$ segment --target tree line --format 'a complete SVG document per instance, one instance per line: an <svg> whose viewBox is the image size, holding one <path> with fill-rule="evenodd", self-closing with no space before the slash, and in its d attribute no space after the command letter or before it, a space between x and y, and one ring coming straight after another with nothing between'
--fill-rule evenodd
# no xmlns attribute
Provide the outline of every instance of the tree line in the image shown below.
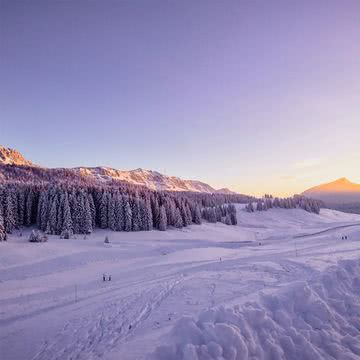
<svg viewBox="0 0 360 360"><path fill-rule="evenodd" d="M246 205L245 210L248 212L261 211L265 211L272 208L279 208L290 209L299 208L304 210L308 212L319 214L320 212L320 208L323 207L323 203L321 201L309 198L299 195L295 195L292 197L284 198L280 198L276 197L274 198L270 195L265 195L262 199L258 199L256 202L251 201Z"/></svg>
<svg viewBox="0 0 360 360"><path fill-rule="evenodd" d="M164 231L170 227L181 228L193 224L201 224L203 219L210 222L221 221L230 225L236 223L236 211L235 206L225 203L231 199L223 196L212 196L212 194L204 194L200 197L191 193L159 192L123 184L106 184L106 185L79 183L73 181L55 183L21 182L6 182L0 186L0 240L5 240L7 234L22 226L35 226L40 230L48 234L57 235L67 238L74 234L90 234L94 228L109 229L115 231L148 231L154 229ZM204 204L212 204L205 208Z"/></svg>

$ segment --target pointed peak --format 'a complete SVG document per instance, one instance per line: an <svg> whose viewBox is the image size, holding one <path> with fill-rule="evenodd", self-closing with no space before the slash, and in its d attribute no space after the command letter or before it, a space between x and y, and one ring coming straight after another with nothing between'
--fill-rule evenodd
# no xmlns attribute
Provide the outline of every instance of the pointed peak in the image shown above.
<svg viewBox="0 0 360 360"><path fill-rule="evenodd" d="M340 183L351 183L346 177L342 177L338 179L333 182Z"/></svg>
<svg viewBox="0 0 360 360"><path fill-rule="evenodd" d="M11 148L7 148L1 145L0 146L0 164L17 165L34 166L31 162L25 159L21 153L16 150Z"/></svg>

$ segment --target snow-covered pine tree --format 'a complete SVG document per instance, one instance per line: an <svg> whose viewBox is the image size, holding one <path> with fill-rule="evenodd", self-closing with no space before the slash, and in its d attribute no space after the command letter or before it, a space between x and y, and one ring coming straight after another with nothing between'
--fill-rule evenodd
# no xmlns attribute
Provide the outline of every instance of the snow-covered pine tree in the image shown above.
<svg viewBox="0 0 360 360"><path fill-rule="evenodd" d="M100 228L105 229L108 227L108 208L109 198L108 193L105 189L101 198L99 211L100 213L99 221L100 219Z"/></svg>
<svg viewBox="0 0 360 360"><path fill-rule="evenodd" d="M161 231L165 231L167 228L167 220L165 207L163 205L161 206L160 207L159 224L159 228L157 228Z"/></svg>
<svg viewBox="0 0 360 360"><path fill-rule="evenodd" d="M115 231L116 229L116 220L115 211L116 201L114 193L113 195L109 194L108 207L108 226L111 230Z"/></svg>
<svg viewBox="0 0 360 360"><path fill-rule="evenodd" d="M80 233L81 229L81 218L82 210L80 200L78 195L76 189L73 189L73 190L69 196L69 202L71 213L73 228L75 234L76 234Z"/></svg>
<svg viewBox="0 0 360 360"><path fill-rule="evenodd" d="M7 235L5 229L3 213L3 207L0 201L0 241L6 241L7 239ZM0 194L0 199L1 201L1 192Z"/></svg>
<svg viewBox="0 0 360 360"><path fill-rule="evenodd" d="M160 208L159 203L157 198L153 195L151 198L151 202L153 222L153 227L158 229L159 227L159 226Z"/></svg>
<svg viewBox="0 0 360 360"><path fill-rule="evenodd" d="M273 201L272 203L273 207L277 208L280 207L280 202L278 197L276 197Z"/></svg>
<svg viewBox="0 0 360 360"><path fill-rule="evenodd" d="M124 208L123 201L122 197L119 192L116 192L115 195L115 230L118 231L123 231L124 229Z"/></svg>
<svg viewBox="0 0 360 360"><path fill-rule="evenodd" d="M237 225L237 220L236 213L230 213L230 218L232 226L233 225Z"/></svg>
<svg viewBox="0 0 360 360"><path fill-rule="evenodd" d="M219 222L222 220L222 216L226 214L224 214L222 213L226 211L222 211L223 209L225 210L224 207L220 206L217 206L215 209L216 217L216 221Z"/></svg>
<svg viewBox="0 0 360 360"><path fill-rule="evenodd" d="M26 226L30 226L32 224L33 220L34 211L33 210L34 206L34 202L35 198L34 192L32 188L30 188L28 192L26 198L25 209L25 224Z"/></svg>
<svg viewBox="0 0 360 360"><path fill-rule="evenodd" d="M175 203L172 198L168 197L166 197L166 198L163 205L164 205L166 211L167 219L167 225L170 226L174 226L175 220L175 211L176 207Z"/></svg>
<svg viewBox="0 0 360 360"><path fill-rule="evenodd" d="M185 211L186 225L191 225L192 223L192 216L190 208L188 203L186 202L184 206L185 206Z"/></svg>
<svg viewBox="0 0 360 360"><path fill-rule="evenodd" d="M90 204L89 199L89 197L87 193L86 192L83 196L84 200L84 205L83 222L83 226L82 233L87 234L88 234L92 233L93 229L92 224L92 216Z"/></svg>
<svg viewBox="0 0 360 360"><path fill-rule="evenodd" d="M129 202L129 198L127 196L123 198L124 204L124 231L128 231L127 232L131 231L132 227L132 212L131 207Z"/></svg>
<svg viewBox="0 0 360 360"><path fill-rule="evenodd" d="M245 210L248 212L254 212L254 207L252 202L249 202L247 206L246 204Z"/></svg>
<svg viewBox="0 0 360 360"><path fill-rule="evenodd" d="M175 210L175 219L174 226L177 228L182 228L183 226L183 222L180 210L181 209L177 208Z"/></svg>
<svg viewBox="0 0 360 360"><path fill-rule="evenodd" d="M58 196L59 200L59 205L57 213L57 217L56 232L57 234L61 234L62 230L62 226L64 221L64 212L65 194L66 190L62 189L60 189L58 190L59 194Z"/></svg>
<svg viewBox="0 0 360 360"><path fill-rule="evenodd" d="M69 202L68 194L66 191L64 195L63 215L63 221L61 231L62 234L66 232L67 233L73 233L73 228L71 214Z"/></svg>
<svg viewBox="0 0 360 360"><path fill-rule="evenodd" d="M96 225L96 210L94 201L93 196L90 192L88 195L88 198L91 212L92 224L92 228L94 229Z"/></svg>
<svg viewBox="0 0 360 360"><path fill-rule="evenodd" d="M198 225L202 224L201 223L201 213L200 206L197 204L193 204L191 209L192 213L192 222Z"/></svg>
<svg viewBox="0 0 360 360"><path fill-rule="evenodd" d="M230 214L229 213L225 216L224 221L224 223L227 225L232 225Z"/></svg>
<svg viewBox="0 0 360 360"><path fill-rule="evenodd" d="M148 231L152 230L153 226L152 212L151 207L150 199L147 196L142 202L142 204L141 211L142 217L143 230Z"/></svg>
<svg viewBox="0 0 360 360"><path fill-rule="evenodd" d="M263 204L261 200L260 200L257 202L256 211L263 211Z"/></svg>
<svg viewBox="0 0 360 360"><path fill-rule="evenodd" d="M20 189L18 186L17 193L18 211L18 225L24 225L25 223L25 206L26 201L24 188L20 187Z"/></svg>
<svg viewBox="0 0 360 360"><path fill-rule="evenodd" d="M132 218L132 231L139 231L142 229L141 216L140 211L140 207L139 198L137 194L136 195L132 200L131 202Z"/></svg>
<svg viewBox="0 0 360 360"><path fill-rule="evenodd" d="M9 187L9 186L5 188L5 198L4 215L5 231L8 233L12 233L12 231L16 228L17 224L17 212L16 199L16 195L11 187Z"/></svg>
<svg viewBox="0 0 360 360"><path fill-rule="evenodd" d="M57 224L57 213L59 205L58 204L58 199L56 194L52 199L49 216L48 223L48 227L46 230L47 234L56 234Z"/></svg>
<svg viewBox="0 0 360 360"><path fill-rule="evenodd" d="M40 193L37 210L37 216L36 221L38 228L44 231L46 226L47 218L46 220L47 206L47 193L48 192L43 189ZM26 219L29 219L31 217L31 213L29 216L28 212L26 215ZM26 225L27 223L28 220L26 220Z"/></svg>

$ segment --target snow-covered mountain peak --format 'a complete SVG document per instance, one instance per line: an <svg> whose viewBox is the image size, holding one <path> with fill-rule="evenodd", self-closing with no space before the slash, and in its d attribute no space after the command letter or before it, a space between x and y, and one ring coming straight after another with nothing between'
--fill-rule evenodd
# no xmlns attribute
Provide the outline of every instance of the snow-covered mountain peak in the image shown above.
<svg viewBox="0 0 360 360"><path fill-rule="evenodd" d="M32 162L25 159L21 153L14 149L4 147L4 146L0 145L0 164L16 165L27 166L33 166Z"/></svg>
<svg viewBox="0 0 360 360"><path fill-rule="evenodd" d="M107 167L83 168L76 168L75 170L80 172L83 176L91 176L99 180L106 181L113 180L111 179L124 181L132 184L145 186L153 190L168 191L186 191L199 192L214 193L219 192L208 184L194 180L185 180L175 176L170 176L164 175L156 171L139 168L132 170L119 170Z"/></svg>
<svg viewBox="0 0 360 360"><path fill-rule="evenodd" d="M203 182L195 180L185 180L175 176L164 175L157 171L140 168L137 168L133 170L121 170L99 165L98 167L78 167L71 169L57 169L60 170L69 170L74 172L81 177L89 177L96 181L105 182L116 180L125 182L136 185L144 186L152 190L167 191L185 191L211 193L235 194L233 192L226 188L218 190ZM0 145L0 164L7 164L25 166L37 166L25 159L20 152ZM44 171L49 171L52 169L42 168L38 168ZM31 177L33 175L29 174L27 175Z"/></svg>

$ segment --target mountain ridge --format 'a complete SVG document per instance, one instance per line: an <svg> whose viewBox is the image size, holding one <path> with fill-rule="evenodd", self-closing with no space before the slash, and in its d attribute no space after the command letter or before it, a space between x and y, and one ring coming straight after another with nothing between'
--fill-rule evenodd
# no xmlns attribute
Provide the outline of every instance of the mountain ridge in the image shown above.
<svg viewBox="0 0 360 360"><path fill-rule="evenodd" d="M140 168L132 170L122 170L104 166L90 167L85 167L81 166L72 168L55 168L37 167L39 168L60 171L62 170L72 172L76 176L93 180L97 182L121 181L135 185L144 186L152 190L163 191L184 191L208 193L231 194L237 194L226 188L217 190L208 184L197 180L186 180L179 177L165 175L153 170L148 170ZM30 161L26 160L22 154L16 150L4 147L0 145L0 164L7 165L14 165L22 167L35 167L36 165ZM0 174L0 178L4 178L4 174Z"/></svg>

